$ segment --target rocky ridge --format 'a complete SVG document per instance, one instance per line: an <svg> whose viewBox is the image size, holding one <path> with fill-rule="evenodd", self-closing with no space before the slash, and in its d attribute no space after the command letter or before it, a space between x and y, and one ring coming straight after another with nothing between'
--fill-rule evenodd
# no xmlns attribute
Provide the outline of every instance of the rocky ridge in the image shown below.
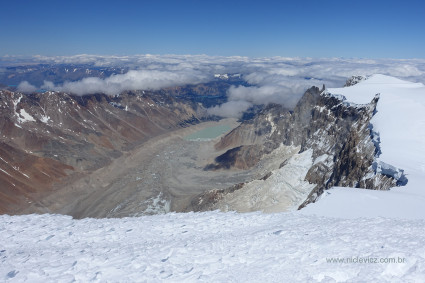
<svg viewBox="0 0 425 283"><path fill-rule="evenodd" d="M373 131L373 126L370 121L376 111L376 106L379 101L379 93L369 104L359 105L345 102L345 98L328 93L323 85L323 88L311 87L304 95L293 110L289 110L280 105L270 105L252 120L244 122L216 144L217 148L230 148L227 152L216 158L215 162L207 166L205 170L217 170L231 167L244 169L256 163L265 155L270 154L283 147L282 162L279 167L265 175L263 179L237 185L224 190L212 190L194 198L188 210L200 211L217 209L226 210L251 211L257 210L270 211L301 208L311 202L315 202L324 191L334 186L338 186L379 190L387 190L392 187L406 184L407 180L402 169L398 169L386 164L380 166L376 160L380 153L379 142L379 135ZM236 194L244 203L243 207L234 203ZM295 169L294 159L302 159L303 166L299 166ZM270 178L274 178L273 182L267 182Z"/></svg>

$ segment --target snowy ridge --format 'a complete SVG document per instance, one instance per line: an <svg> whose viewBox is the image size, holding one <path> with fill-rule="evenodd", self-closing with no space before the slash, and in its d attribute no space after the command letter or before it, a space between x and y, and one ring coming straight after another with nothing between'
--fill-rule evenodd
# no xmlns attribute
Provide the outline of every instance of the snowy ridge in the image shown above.
<svg viewBox="0 0 425 283"><path fill-rule="evenodd" d="M423 219L425 214L425 133L424 129L425 121L425 86L420 83L414 83L383 75L373 75L367 79L349 87L342 88L328 89L327 93L336 97L344 97L348 102L356 105L368 103L379 93L380 94L375 113L371 121L371 135L377 150L374 162L372 166L375 171L394 177L402 187L393 188L386 192L375 192L367 190L356 190L348 188L333 188L317 202L306 207L302 212L328 216L339 216L348 218L370 216L382 216L400 218ZM350 212L344 210L352 208Z"/></svg>
<svg viewBox="0 0 425 283"><path fill-rule="evenodd" d="M90 219L74 220L67 216L52 215L0 216L0 280L16 282L56 282L60 281L99 282L143 282L193 282L197 281L218 282L340 282L344 281L357 282L385 281L400 282L423 282L425 278L425 239L417 236L425 234L425 220L397 220L381 218L349 220L285 213L273 214L251 213L245 214L208 212L204 213L170 214L118 219Z"/></svg>
<svg viewBox="0 0 425 283"><path fill-rule="evenodd" d="M323 91L322 95L330 97L333 97L341 101L342 104L348 107L352 107L356 108L367 107L370 105L370 101L374 99L379 99L380 97L380 93L375 94L375 96L371 98L371 99L369 102L365 103L356 103L352 101L347 100L346 96L345 96L341 94L328 92L330 91L326 89L326 90Z"/></svg>
<svg viewBox="0 0 425 283"><path fill-rule="evenodd" d="M398 185L403 185L407 184L408 180L405 174L403 169L397 168L378 159L382 152L381 147L381 142L380 135L379 131L375 130L372 122L369 126L370 130L370 134L373 142L376 148L375 160L372 166L375 173L376 174L380 173L392 177L396 180ZM370 107L370 104L358 104L354 102L347 100L346 96L339 94L332 93L327 90L325 90L322 95L326 96L333 97L341 101L341 103L348 107L360 108L361 107ZM357 79L351 86L355 85L363 81L366 81L370 77L362 77ZM371 99L374 100L379 101L380 97L380 93L378 93Z"/></svg>

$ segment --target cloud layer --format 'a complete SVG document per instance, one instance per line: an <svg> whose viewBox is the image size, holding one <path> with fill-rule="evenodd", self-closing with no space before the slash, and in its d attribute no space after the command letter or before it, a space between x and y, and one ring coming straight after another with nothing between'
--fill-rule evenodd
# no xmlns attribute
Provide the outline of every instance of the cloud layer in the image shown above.
<svg viewBox="0 0 425 283"><path fill-rule="evenodd" d="M71 82L66 82L62 85L56 86L51 82L47 81L40 87L43 89L53 90L72 93L74 94L81 95L99 93L104 93L110 95L116 95L126 90L136 90L140 89L147 90L156 90L170 86L199 83L206 80L206 76L199 72L181 70L178 72L151 70L132 70L124 74L120 74L112 75L105 79L94 77L85 78L79 81Z"/></svg>
<svg viewBox="0 0 425 283"><path fill-rule="evenodd" d="M213 78L214 74L239 73L249 86L230 87L227 92L229 102L209 109L211 114L227 117L240 117L241 113L254 104L280 103L292 108L306 89L314 85L321 87L323 83L328 87L335 87L342 86L346 79L354 75L370 75L378 73L392 76L411 81L425 83L425 60L419 59L402 60L398 59L353 59L327 58L323 59L274 57L270 58L226 57L218 57L202 55L151 55L117 56L77 55L73 56L45 57L39 56L23 60L22 64L46 63L51 64L82 64L94 67L124 67L132 70L124 74L117 74L104 79L92 77L73 82L66 82L61 85L55 85L50 82L45 82L41 88L68 92L80 95L103 92L112 95L117 94L125 90L140 89L158 89L171 86L205 82ZM20 91L29 92L38 88L23 81L19 86Z"/></svg>

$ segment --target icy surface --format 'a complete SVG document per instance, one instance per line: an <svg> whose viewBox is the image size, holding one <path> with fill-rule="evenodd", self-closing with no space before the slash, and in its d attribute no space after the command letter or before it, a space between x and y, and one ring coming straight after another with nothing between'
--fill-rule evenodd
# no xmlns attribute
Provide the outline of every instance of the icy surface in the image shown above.
<svg viewBox="0 0 425 283"><path fill-rule="evenodd" d="M217 207L222 211L232 211L245 212L260 211L268 213L294 210L302 204L315 185L305 181L305 177L312 164L312 148L299 154L295 154L287 160L285 160L285 166L271 171L271 175L265 179L261 179L248 182L241 189L237 190L231 194L224 195ZM276 149L278 155L284 160L283 156L287 156L299 151L301 147L287 147L282 145L279 149Z"/></svg>
<svg viewBox="0 0 425 283"><path fill-rule="evenodd" d="M0 216L0 280L39 282L89 282L135 282L193 282L197 281L216 282L361 282L385 281L400 282L425 282L425 238L417 236L425 234L425 220L396 220L382 218L347 220L287 213L272 214L252 213L244 214L209 212L205 213L170 214L119 219L92 219L74 220L67 216L51 215ZM332 260L344 261L339 263L327 262Z"/></svg>
<svg viewBox="0 0 425 283"><path fill-rule="evenodd" d="M370 102L376 94L380 94L376 113L371 121L373 128L374 135L378 134L381 153L375 164L378 171L400 178L403 169L409 182L405 186L394 188L390 191L382 192L344 188L333 188L317 202L306 207L302 212L321 215L347 217L379 216L403 218L421 219L425 218L425 86L420 83L414 83L383 75L375 75L351 87L328 89L329 93L344 96L348 103L365 104Z"/></svg>

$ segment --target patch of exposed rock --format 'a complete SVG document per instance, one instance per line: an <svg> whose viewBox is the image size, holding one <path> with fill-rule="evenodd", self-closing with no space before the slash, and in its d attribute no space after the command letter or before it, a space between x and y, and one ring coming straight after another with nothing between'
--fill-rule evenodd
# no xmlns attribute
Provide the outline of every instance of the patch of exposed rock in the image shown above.
<svg viewBox="0 0 425 283"><path fill-rule="evenodd" d="M355 85L361 82L362 81L367 80L368 78L368 76L364 76L358 75L357 76L353 76L347 80L344 86L345 87L347 87Z"/></svg>

